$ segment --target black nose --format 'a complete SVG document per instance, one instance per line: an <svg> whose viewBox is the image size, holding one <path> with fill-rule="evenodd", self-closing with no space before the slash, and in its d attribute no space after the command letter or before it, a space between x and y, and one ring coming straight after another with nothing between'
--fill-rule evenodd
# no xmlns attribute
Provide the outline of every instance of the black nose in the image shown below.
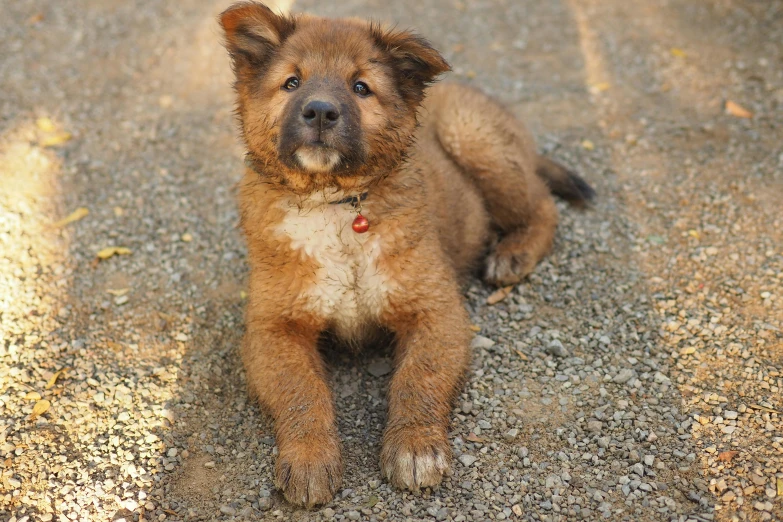
<svg viewBox="0 0 783 522"><path fill-rule="evenodd" d="M306 124L309 126L323 130L334 127L338 122L340 115L339 111L335 105L331 103L323 101L309 101L302 110L302 116Z"/></svg>

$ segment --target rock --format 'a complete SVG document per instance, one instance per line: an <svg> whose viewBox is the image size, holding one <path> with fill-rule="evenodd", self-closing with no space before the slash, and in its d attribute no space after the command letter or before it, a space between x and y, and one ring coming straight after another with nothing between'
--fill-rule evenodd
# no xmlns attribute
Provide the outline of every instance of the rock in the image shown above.
<svg viewBox="0 0 783 522"><path fill-rule="evenodd" d="M236 509L232 507L227 505L224 505L219 508L221 513L227 515L232 516L236 514Z"/></svg>
<svg viewBox="0 0 783 522"><path fill-rule="evenodd" d="M563 345L561 341L557 339L554 339L547 345L546 352L561 358L568 357L569 353Z"/></svg>
<svg viewBox="0 0 783 522"><path fill-rule="evenodd" d="M372 376L376 377L380 377L389 374L392 370L392 366L389 360L385 358L381 359L377 359L371 362L368 367L368 371Z"/></svg>
<svg viewBox="0 0 783 522"><path fill-rule="evenodd" d="M346 513L346 516L349 520L356 521L360 520L361 516L359 512L355 510L351 510Z"/></svg>
<svg viewBox="0 0 783 522"><path fill-rule="evenodd" d="M656 372L654 376L654 382L659 383L657 384L662 384L671 382L669 378L665 375L660 372Z"/></svg>
<svg viewBox="0 0 783 522"><path fill-rule="evenodd" d="M623 384L627 382L634 377L634 371L630 369L621 369L612 379L613 382L619 384Z"/></svg>
<svg viewBox="0 0 783 522"><path fill-rule="evenodd" d="M495 345L495 341L486 337L480 335L476 335L473 339L471 343L471 349L487 349Z"/></svg>
<svg viewBox="0 0 783 522"><path fill-rule="evenodd" d="M504 434L504 438L509 442L515 440L519 433L519 429L513 428L509 430Z"/></svg>
<svg viewBox="0 0 783 522"><path fill-rule="evenodd" d="M262 511L267 511L271 509L272 507L272 501L271 497L267 496L265 497L261 496L263 497L259 497L258 501L259 509Z"/></svg>
<svg viewBox="0 0 783 522"><path fill-rule="evenodd" d="M773 506L771 502L768 501L764 502L758 501L753 504L754 509L761 511L772 511Z"/></svg>
<svg viewBox="0 0 783 522"><path fill-rule="evenodd" d="M478 460L477 457L467 454L463 454L458 459L465 467L469 467Z"/></svg>

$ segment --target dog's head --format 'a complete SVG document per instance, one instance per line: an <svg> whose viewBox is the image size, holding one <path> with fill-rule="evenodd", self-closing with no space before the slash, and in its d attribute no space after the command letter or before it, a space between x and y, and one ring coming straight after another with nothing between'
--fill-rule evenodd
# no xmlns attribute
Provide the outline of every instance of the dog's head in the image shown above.
<svg viewBox="0 0 783 522"><path fill-rule="evenodd" d="M236 77L239 116L246 145L257 171L302 193L329 187L347 190L365 186L377 177L385 175L401 162L411 142L416 123L416 113L428 84L450 68L442 56L423 39L409 32L384 29L377 24L351 19L328 19L306 16L293 17L276 14L261 3L238 3L223 12L220 19Z"/></svg>

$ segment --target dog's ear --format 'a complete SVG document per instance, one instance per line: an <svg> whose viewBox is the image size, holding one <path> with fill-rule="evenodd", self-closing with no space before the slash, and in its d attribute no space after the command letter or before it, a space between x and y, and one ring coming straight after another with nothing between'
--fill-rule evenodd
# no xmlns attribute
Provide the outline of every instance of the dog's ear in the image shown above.
<svg viewBox="0 0 783 522"><path fill-rule="evenodd" d="M275 13L265 5L255 2L241 2L233 5L220 15L220 23L225 33L225 44L238 72L245 66L261 66L270 56L296 28L296 20L292 17Z"/></svg>
<svg viewBox="0 0 783 522"><path fill-rule="evenodd" d="M417 102L421 100L426 86L433 82L440 74L451 70L450 66L437 50L425 39L408 31L387 30L376 24L371 24L370 30L377 45L388 56L390 65L398 72L400 85L403 95L409 97Z"/></svg>

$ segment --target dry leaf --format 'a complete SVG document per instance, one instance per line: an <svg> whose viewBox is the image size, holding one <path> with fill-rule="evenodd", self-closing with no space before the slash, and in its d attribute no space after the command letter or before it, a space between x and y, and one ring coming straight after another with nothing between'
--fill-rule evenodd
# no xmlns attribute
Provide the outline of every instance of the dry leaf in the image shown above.
<svg viewBox="0 0 783 522"><path fill-rule="evenodd" d="M107 293L111 293L110 294L118 297L126 294L129 290L129 288L123 288L121 289L107 289Z"/></svg>
<svg viewBox="0 0 783 522"><path fill-rule="evenodd" d="M483 443L487 441L471 432L464 438L470 442Z"/></svg>
<svg viewBox="0 0 783 522"><path fill-rule="evenodd" d="M247 298L247 292L243 290L241 291L240 292L240 299L242 299L243 300Z"/></svg>
<svg viewBox="0 0 783 522"><path fill-rule="evenodd" d="M34 25L40 22L44 19L44 14L39 12L28 18L27 23L30 25Z"/></svg>
<svg viewBox="0 0 783 522"><path fill-rule="evenodd" d="M72 138L72 134L68 132L62 132L45 138L40 141L40 146L45 147L53 147L61 145L71 140Z"/></svg>
<svg viewBox="0 0 783 522"><path fill-rule="evenodd" d="M601 82L595 84L590 87L590 92L594 94L606 91L606 90L610 89L611 85L607 82Z"/></svg>
<svg viewBox="0 0 783 522"><path fill-rule="evenodd" d="M783 478L777 478L776 481L777 496L779 497L783 497Z"/></svg>
<svg viewBox="0 0 783 522"><path fill-rule="evenodd" d="M184 242L190 242L193 240L193 236L189 233L184 233L183 235L182 233L181 240Z"/></svg>
<svg viewBox="0 0 783 522"><path fill-rule="evenodd" d="M581 144L584 149L589 150L594 150L595 147L592 141L588 140L583 140Z"/></svg>
<svg viewBox="0 0 783 522"><path fill-rule="evenodd" d="M56 126L50 118L46 117L41 117L36 120L36 125L41 131L46 132L53 132L56 130Z"/></svg>
<svg viewBox="0 0 783 522"><path fill-rule="evenodd" d="M736 103L730 100L727 100L725 106L725 110L727 114L740 118L744 118L748 119L753 117L753 113Z"/></svg>
<svg viewBox="0 0 783 522"><path fill-rule="evenodd" d="M670 48L670 53L674 56L678 58L683 58L686 56L686 52L683 50L679 48Z"/></svg>
<svg viewBox="0 0 783 522"><path fill-rule="evenodd" d="M60 228L77 221L82 219L89 214L89 210L84 207L79 207L66 217L58 221L52 225L53 227Z"/></svg>
<svg viewBox="0 0 783 522"><path fill-rule="evenodd" d="M724 462L729 462L740 452L736 451L723 451L718 454L718 460Z"/></svg>
<svg viewBox="0 0 783 522"><path fill-rule="evenodd" d="M481 327L477 325L473 324L470 325L470 330L472 330L474 332L479 332L481 331Z"/></svg>
<svg viewBox="0 0 783 522"><path fill-rule="evenodd" d="M161 95L158 101L161 108L170 108L173 104L174 98L170 95Z"/></svg>
<svg viewBox="0 0 783 522"><path fill-rule="evenodd" d="M510 294L514 287L513 285L501 288L492 293L487 299L487 304L492 305L500 302L506 298Z"/></svg>
<svg viewBox="0 0 783 522"><path fill-rule="evenodd" d="M43 399L38 401L33 408L33 410L30 416L30 420L33 420L44 413L50 408L51 404L48 400Z"/></svg>
<svg viewBox="0 0 783 522"><path fill-rule="evenodd" d="M123 216L124 212L124 210L120 207L114 207L113 210L114 214L116 217L120 217Z"/></svg>
<svg viewBox="0 0 783 522"><path fill-rule="evenodd" d="M45 389L49 389L53 387L55 384L58 378L65 372L71 368L67 367L66 367L54 373L45 386Z"/></svg>
<svg viewBox="0 0 783 522"><path fill-rule="evenodd" d="M777 410L760 405L756 404L750 404L749 406L752 408L771 413L782 413L778 411Z"/></svg>
<svg viewBox="0 0 783 522"><path fill-rule="evenodd" d="M38 400L42 399L40 393L34 391L30 391L32 392L29 392L25 395L24 399L29 400Z"/></svg>
<svg viewBox="0 0 783 522"><path fill-rule="evenodd" d="M515 351L522 360L528 360L528 358L525 354L518 350L515 350Z"/></svg>
<svg viewBox="0 0 783 522"><path fill-rule="evenodd" d="M131 254L131 250L125 247L108 247L101 250L96 254L97 258L103 260L108 259L116 255L127 255Z"/></svg>

